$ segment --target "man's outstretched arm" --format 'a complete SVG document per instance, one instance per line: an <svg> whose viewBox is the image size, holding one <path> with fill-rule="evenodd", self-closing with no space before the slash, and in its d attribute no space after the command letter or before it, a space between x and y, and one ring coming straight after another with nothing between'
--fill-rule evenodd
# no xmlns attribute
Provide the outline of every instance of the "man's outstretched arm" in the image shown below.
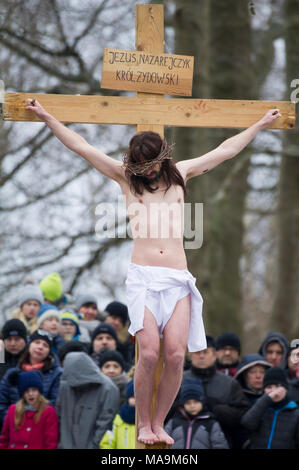
<svg viewBox="0 0 299 470"><path fill-rule="evenodd" d="M207 172L224 161L235 156L245 148L254 138L260 131L266 128L274 121L281 116L278 109L271 109L257 122L245 130L221 143L217 148L199 157L186 160L178 161L177 166L186 181L191 178Z"/></svg>
<svg viewBox="0 0 299 470"><path fill-rule="evenodd" d="M27 102L26 109L33 111L39 118L42 121L49 127L57 138L67 147L71 150L80 155L99 171L106 176L111 178L119 182L124 178L124 170L122 167L122 162L115 160L89 144L85 139L75 132L65 126L45 110L38 101L29 99Z"/></svg>

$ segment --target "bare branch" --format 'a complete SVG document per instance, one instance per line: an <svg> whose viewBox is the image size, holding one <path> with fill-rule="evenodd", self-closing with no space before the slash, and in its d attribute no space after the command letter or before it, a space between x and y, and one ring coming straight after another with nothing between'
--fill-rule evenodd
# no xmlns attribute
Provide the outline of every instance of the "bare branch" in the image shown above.
<svg viewBox="0 0 299 470"><path fill-rule="evenodd" d="M19 164L15 166L13 170L1 178L0 179L0 186L2 186L15 175L18 170L24 166L41 147L44 144L53 137L53 134L49 132L40 142L34 143L34 139L31 139L32 143L32 148L30 152L28 154Z"/></svg>
<svg viewBox="0 0 299 470"><path fill-rule="evenodd" d="M77 272L70 286L71 292L76 286L79 283L80 279L84 273L98 263L102 261L105 254L111 247L115 247L120 245L124 243L126 239L118 238L114 238L112 239L108 239L99 249L94 251L88 261L80 266L77 270Z"/></svg>
<svg viewBox="0 0 299 470"><path fill-rule="evenodd" d="M78 36L76 36L73 42L72 46L73 50L84 36L85 37L92 29L98 20L98 17L102 12L108 3L108 0L104 0L102 4L96 9L91 18L89 22L83 30Z"/></svg>

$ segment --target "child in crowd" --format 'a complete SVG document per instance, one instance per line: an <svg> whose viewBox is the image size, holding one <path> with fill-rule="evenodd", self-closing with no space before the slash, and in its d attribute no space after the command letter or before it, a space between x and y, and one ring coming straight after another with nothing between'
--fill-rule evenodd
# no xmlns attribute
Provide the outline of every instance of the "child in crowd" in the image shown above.
<svg viewBox="0 0 299 470"><path fill-rule="evenodd" d="M59 330L60 334L65 341L76 340L78 341L81 334L81 333L79 325L79 320L76 314L72 312L68 311L62 311L60 315L60 323Z"/></svg>
<svg viewBox="0 0 299 470"><path fill-rule="evenodd" d="M288 386L286 371L276 365L266 371L263 382L264 390L264 395L256 401L254 405L244 414L240 423L249 430L250 438L250 449L299 449L299 409L297 404L290 399L288 392Z"/></svg>
<svg viewBox="0 0 299 470"><path fill-rule="evenodd" d="M52 337L47 331L37 329L29 338L29 342L25 348L17 367L7 370L0 383L0 429L8 409L10 405L14 404L21 398L16 385L12 385L10 381L10 375L16 370L26 371L37 370L41 372L43 379L44 396L49 400L52 406L55 406L56 399L57 397L62 369L60 367L58 358L51 353Z"/></svg>
<svg viewBox="0 0 299 470"><path fill-rule="evenodd" d="M123 405L126 401L127 384L129 380L125 371L124 370L124 360L122 356L118 351L114 350L107 350L101 354L99 361L101 372L110 378L118 388L120 392L120 405Z"/></svg>
<svg viewBox="0 0 299 470"><path fill-rule="evenodd" d="M230 448L218 422L214 418L212 413L208 412L206 406L206 401L201 379L187 378L183 380L180 391L180 398L182 406L179 407L174 416L168 422L165 427L165 431L174 439L174 444L170 447L173 449L225 449Z"/></svg>
<svg viewBox="0 0 299 470"><path fill-rule="evenodd" d="M37 318L38 312L43 302L43 295L41 289L36 285L30 284L26 284L22 289L19 295L18 308L12 312L12 317L21 320L24 324L26 328L28 335L32 334L37 328Z"/></svg>
<svg viewBox="0 0 299 470"><path fill-rule="evenodd" d="M59 430L58 418L54 407L48 405L48 401L43 397L43 386L41 374L37 371L20 372L16 371L10 378L18 387L21 398L17 403L10 406L6 415L0 439L0 449L54 449L58 446Z"/></svg>
<svg viewBox="0 0 299 470"><path fill-rule="evenodd" d="M119 412L115 417L113 423L112 431L107 431L103 437L99 445L101 449L135 449L135 401L133 379L127 384L126 397L126 403L123 404Z"/></svg>
<svg viewBox="0 0 299 470"><path fill-rule="evenodd" d="M66 342L59 333L60 321L60 312L56 306L49 304L43 304L38 313L37 324L39 329L46 331L51 334L52 338L52 343L51 352L57 355L59 347Z"/></svg>
<svg viewBox="0 0 299 470"><path fill-rule="evenodd" d="M44 277L39 284L39 286L42 292L46 303L55 305L57 306L60 302L63 296L63 289L62 280L60 274L55 272Z"/></svg>

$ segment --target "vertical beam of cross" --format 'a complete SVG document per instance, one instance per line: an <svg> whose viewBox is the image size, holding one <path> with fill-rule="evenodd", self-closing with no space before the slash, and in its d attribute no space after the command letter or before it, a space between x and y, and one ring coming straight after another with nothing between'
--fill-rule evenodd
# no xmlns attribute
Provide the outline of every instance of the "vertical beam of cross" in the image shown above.
<svg viewBox="0 0 299 470"><path fill-rule="evenodd" d="M164 53L164 9L163 5L136 5L136 23L135 27L136 31L136 50L141 51L159 54ZM163 357L162 353L163 349L163 342L161 339L160 344L160 355L159 360L155 374L154 392L151 407L151 418L152 418L156 403L156 397L157 387L163 368ZM137 132L149 131L158 132L163 138L164 134L164 126L156 124L152 125L147 125L139 124L135 127ZM139 449L169 448L168 444L158 443L154 445L145 445L137 441L138 419L138 415L136 412L136 448ZM162 95L137 92L137 97L143 99L145 104L148 102L153 102L156 98L160 99ZM136 342L136 362L138 358L138 345Z"/></svg>

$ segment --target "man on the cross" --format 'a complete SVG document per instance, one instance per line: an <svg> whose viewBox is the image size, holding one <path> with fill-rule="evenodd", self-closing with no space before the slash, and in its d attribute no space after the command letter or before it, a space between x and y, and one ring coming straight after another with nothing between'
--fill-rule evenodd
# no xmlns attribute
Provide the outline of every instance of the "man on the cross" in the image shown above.
<svg viewBox="0 0 299 470"><path fill-rule="evenodd" d="M132 335L136 335L139 347L139 357L134 376L134 386L138 418L138 440L146 445L161 442L171 445L174 441L163 429L164 420L178 392L181 383L186 347L187 343L190 352L198 351L206 348L205 332L202 320L202 298L195 285L195 279L188 270L183 243L183 212L187 181L210 170L226 160L234 157L246 147L260 131L264 129L281 116L278 109L271 109L257 122L245 130L221 143L218 147L202 156L175 163L171 157L171 146L155 132L144 132L136 134L131 140L122 162L115 160L92 146L82 137L62 124L51 115L35 100L28 100L26 109L33 111L52 131L59 140L68 148L81 156L103 174L119 183L126 202L134 240L131 262L129 266L126 286L128 310L131 323L129 331ZM157 388L156 405L152 419L150 413L154 384L154 376L159 357L160 339L163 333L163 347L164 368ZM161 211L162 217L157 221L155 209L161 207L165 208L176 204L180 209L171 218ZM141 215L139 224L135 224L134 216L138 210Z"/></svg>

